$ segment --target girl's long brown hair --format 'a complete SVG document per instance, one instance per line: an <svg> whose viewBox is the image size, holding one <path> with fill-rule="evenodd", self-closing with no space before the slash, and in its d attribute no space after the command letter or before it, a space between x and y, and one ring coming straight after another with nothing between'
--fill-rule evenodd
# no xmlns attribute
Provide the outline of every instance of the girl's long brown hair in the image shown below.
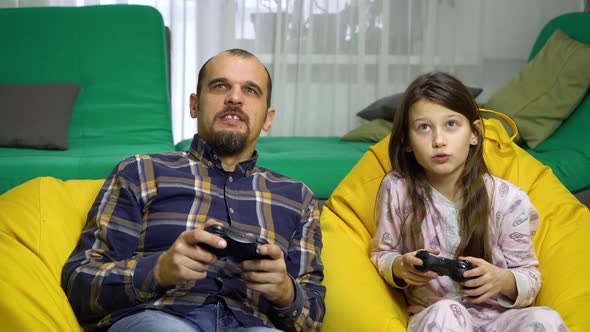
<svg viewBox="0 0 590 332"><path fill-rule="evenodd" d="M460 242L455 257L462 256L470 256L482 258L492 263L492 254L489 242L490 199L484 182L484 176L488 171L483 158L483 122L481 122L481 131L473 124L477 120L482 121L478 106L471 94L464 84L452 75L441 72L433 72L418 76L409 86L404 94L402 103L395 114L389 148L389 156L392 166L392 170L398 173L407 182L407 192L412 208L412 214L403 221L401 233L402 237L410 240L410 246L415 250L424 247L421 231L422 222L426 215L427 204L432 204L431 190L423 168L416 160L413 153L405 151L409 141L409 114L411 106L420 100L424 99L440 105L459 113L466 117L471 125L471 130L478 135L478 144L470 146L464 169L457 186L463 197L459 218Z"/></svg>

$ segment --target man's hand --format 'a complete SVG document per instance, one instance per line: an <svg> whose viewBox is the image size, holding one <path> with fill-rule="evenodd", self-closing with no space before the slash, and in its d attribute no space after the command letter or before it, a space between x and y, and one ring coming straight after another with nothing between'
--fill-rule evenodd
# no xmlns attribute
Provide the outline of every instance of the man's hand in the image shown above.
<svg viewBox="0 0 590 332"><path fill-rule="evenodd" d="M171 247L159 257L155 267L155 277L159 285L163 287L167 287L188 281L204 279L207 273L208 265L216 260L216 256L210 252L197 245L200 243L205 243L215 248L224 248L227 244L225 240L218 236L203 230L202 229L182 232ZM206 225L217 222L211 219L207 221Z"/></svg>
<svg viewBox="0 0 590 332"><path fill-rule="evenodd" d="M248 288L261 293L267 299L279 308L286 308L294 302L295 294L295 289L292 281L287 272L286 263L282 251L279 246L272 244L265 244L259 248L259 254L269 256L271 259L266 259L246 260L241 263L241 276Z"/></svg>
<svg viewBox="0 0 590 332"><path fill-rule="evenodd" d="M396 279L401 279L409 285L418 286L422 286L428 283L429 281L438 277L438 273L431 271L420 272L414 266L421 266L423 263L421 259L416 257L417 250L400 256L396 257L393 264L393 274ZM432 254L437 255L441 252L437 249L427 249Z"/></svg>

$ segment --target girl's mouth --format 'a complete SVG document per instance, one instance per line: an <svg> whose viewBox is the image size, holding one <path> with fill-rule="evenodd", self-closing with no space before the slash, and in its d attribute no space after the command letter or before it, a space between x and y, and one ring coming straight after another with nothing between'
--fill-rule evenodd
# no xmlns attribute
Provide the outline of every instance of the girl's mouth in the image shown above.
<svg viewBox="0 0 590 332"><path fill-rule="evenodd" d="M444 162L448 160L450 156L446 154L438 154L434 156L433 155L432 159L437 162Z"/></svg>

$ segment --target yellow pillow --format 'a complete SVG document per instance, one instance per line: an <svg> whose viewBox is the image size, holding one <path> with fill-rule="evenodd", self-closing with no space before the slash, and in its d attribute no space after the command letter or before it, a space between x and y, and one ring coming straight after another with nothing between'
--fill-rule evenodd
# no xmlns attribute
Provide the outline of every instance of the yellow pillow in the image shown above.
<svg viewBox="0 0 590 332"><path fill-rule="evenodd" d="M62 266L75 246L85 222L87 212L104 180L72 180L65 182L52 178L37 178L15 188L0 196L0 270L0 319L3 331L79 331L80 327L60 284Z"/></svg>
<svg viewBox="0 0 590 332"><path fill-rule="evenodd" d="M327 288L325 327L334 331L352 330L367 331L405 331L407 319L404 301L399 291L390 289L381 278L369 260L370 241L375 231L374 212L375 198L382 178L391 168L388 156L389 137L371 147L335 190L325 205L321 215L321 223L324 239L325 284ZM590 331L590 323L583 308L590 308L590 264L585 264L587 251L584 245L590 238L590 211L573 196L553 174L550 168L543 165L514 143L498 120L484 120L485 133L484 148L486 163L493 174L511 181L527 192L542 218L534 242L540 262L543 285L534 305L546 305L558 311L571 330ZM366 325L359 325L360 316Z"/></svg>

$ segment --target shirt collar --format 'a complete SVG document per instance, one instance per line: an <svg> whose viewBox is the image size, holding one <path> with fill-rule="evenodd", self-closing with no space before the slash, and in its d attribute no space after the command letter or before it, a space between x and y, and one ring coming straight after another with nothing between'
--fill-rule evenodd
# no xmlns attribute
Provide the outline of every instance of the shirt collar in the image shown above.
<svg viewBox="0 0 590 332"><path fill-rule="evenodd" d="M224 172L220 158L214 150L206 141L195 134L190 147L190 154L197 160L211 168L216 167ZM239 163L233 173L237 175L241 174L245 176L252 174L256 165L258 157L258 152L254 151L253 155L250 158Z"/></svg>
<svg viewBox="0 0 590 332"><path fill-rule="evenodd" d="M430 184L432 198L436 201L443 204L455 209L459 209L461 206L462 201L457 202L457 205L452 202L446 197L431 185Z"/></svg>

